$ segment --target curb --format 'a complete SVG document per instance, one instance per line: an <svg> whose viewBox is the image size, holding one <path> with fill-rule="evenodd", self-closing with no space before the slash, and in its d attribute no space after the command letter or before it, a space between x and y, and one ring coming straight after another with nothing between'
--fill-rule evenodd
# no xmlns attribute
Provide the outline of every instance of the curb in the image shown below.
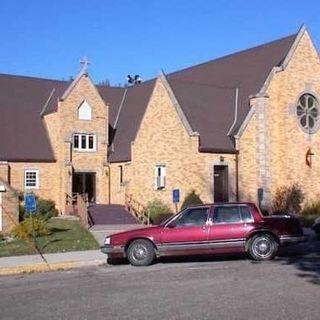
<svg viewBox="0 0 320 320"><path fill-rule="evenodd" d="M26 265L0 268L0 276L19 274L23 273L44 272L66 270L84 267L95 266L103 265L103 264L107 265L106 261L104 258L103 260L81 261L69 261L53 263L42 263Z"/></svg>

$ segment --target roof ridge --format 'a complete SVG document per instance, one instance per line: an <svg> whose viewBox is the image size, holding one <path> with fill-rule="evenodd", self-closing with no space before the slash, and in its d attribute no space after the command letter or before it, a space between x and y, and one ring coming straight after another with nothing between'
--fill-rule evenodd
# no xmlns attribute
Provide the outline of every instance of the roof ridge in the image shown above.
<svg viewBox="0 0 320 320"><path fill-rule="evenodd" d="M295 33L288 36L273 40L273 41L268 42L245 49L232 53L212 59L204 62L177 70L168 74L167 75L167 76L171 76L176 75L185 71L202 66L225 59L229 58L243 54L247 52L253 51L259 48L261 48L286 40L290 38L294 38L295 39L298 34L299 33Z"/></svg>
<svg viewBox="0 0 320 320"><path fill-rule="evenodd" d="M35 76L21 75L12 74L0 73L0 77L3 76L15 78L26 78L32 80L42 80L55 82L66 83L70 82L70 80L62 80L46 78L38 77Z"/></svg>

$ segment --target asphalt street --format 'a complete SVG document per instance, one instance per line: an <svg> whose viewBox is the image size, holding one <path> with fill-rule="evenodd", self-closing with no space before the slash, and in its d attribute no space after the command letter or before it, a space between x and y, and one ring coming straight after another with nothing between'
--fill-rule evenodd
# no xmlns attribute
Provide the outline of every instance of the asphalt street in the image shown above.
<svg viewBox="0 0 320 320"><path fill-rule="evenodd" d="M141 320L202 319L320 319L320 255L319 242L309 244L308 251L303 248L283 252L274 261L261 263L251 261L242 256L234 257L222 257L211 259L192 259L188 261L166 260L149 267L133 267L129 265L105 266L68 271L0 277L0 318L4 320L17 319L105 319L137 319Z"/></svg>

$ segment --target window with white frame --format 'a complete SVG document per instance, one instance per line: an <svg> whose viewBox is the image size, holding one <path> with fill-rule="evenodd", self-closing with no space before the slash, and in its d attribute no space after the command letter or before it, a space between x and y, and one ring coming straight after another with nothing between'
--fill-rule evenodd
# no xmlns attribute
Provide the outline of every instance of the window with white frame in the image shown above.
<svg viewBox="0 0 320 320"><path fill-rule="evenodd" d="M73 134L73 149L79 151L96 151L96 136L93 134Z"/></svg>
<svg viewBox="0 0 320 320"><path fill-rule="evenodd" d="M161 190L165 188L166 184L166 166L164 165L156 165L155 170L155 189L157 190Z"/></svg>
<svg viewBox="0 0 320 320"><path fill-rule="evenodd" d="M37 170L25 170L25 177L24 181L25 189L32 189L39 188L39 171Z"/></svg>
<svg viewBox="0 0 320 320"><path fill-rule="evenodd" d="M81 120L91 120L92 118L92 109L86 100L82 102L78 109L78 118Z"/></svg>

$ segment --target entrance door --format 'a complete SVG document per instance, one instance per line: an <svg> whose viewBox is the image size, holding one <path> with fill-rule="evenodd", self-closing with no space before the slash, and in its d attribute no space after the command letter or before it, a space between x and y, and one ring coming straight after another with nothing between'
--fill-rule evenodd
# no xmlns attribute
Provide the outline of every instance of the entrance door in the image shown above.
<svg viewBox="0 0 320 320"><path fill-rule="evenodd" d="M228 182L228 166L222 165L218 165L214 166L214 202L227 202L229 201Z"/></svg>
<svg viewBox="0 0 320 320"><path fill-rule="evenodd" d="M73 181L72 192L75 193L83 194L87 194L89 203L90 202L95 202L96 194L96 175L95 173L81 172L74 172L73 175Z"/></svg>

